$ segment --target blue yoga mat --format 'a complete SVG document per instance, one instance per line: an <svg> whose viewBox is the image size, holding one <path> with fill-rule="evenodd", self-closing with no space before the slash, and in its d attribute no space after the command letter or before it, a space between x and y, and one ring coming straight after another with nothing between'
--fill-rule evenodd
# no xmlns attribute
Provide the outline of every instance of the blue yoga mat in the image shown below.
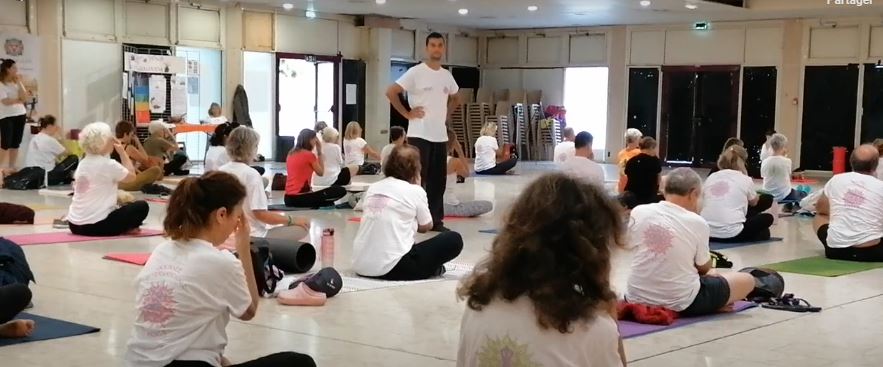
<svg viewBox="0 0 883 367"><path fill-rule="evenodd" d="M496 229L486 229L484 230L479 230L480 233L491 234L498 234L499 231Z"/></svg>
<svg viewBox="0 0 883 367"><path fill-rule="evenodd" d="M722 250L735 248L759 244L783 241L783 238L777 237L771 237L769 240L745 242L729 243L710 242L709 246L711 250Z"/></svg>
<svg viewBox="0 0 883 367"><path fill-rule="evenodd" d="M101 329L93 327L74 323L26 313L21 313L15 319L29 319L35 321L35 329L32 335L26 338L8 339L0 339L0 347L5 346L31 342L76 336L97 332Z"/></svg>

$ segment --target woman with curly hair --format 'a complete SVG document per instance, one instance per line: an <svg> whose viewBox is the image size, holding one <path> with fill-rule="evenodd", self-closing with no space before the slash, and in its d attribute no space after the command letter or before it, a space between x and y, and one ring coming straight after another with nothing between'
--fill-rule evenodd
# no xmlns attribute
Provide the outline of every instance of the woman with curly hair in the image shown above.
<svg viewBox="0 0 883 367"><path fill-rule="evenodd" d="M495 365L554 366L625 366L625 356L616 321L616 296L610 285L611 254L614 247L621 246L624 229L618 205L600 188L560 174L551 174L540 178L530 185L511 208L498 237L494 241L490 255L458 289L459 298L467 300L467 307L462 321L458 361L460 367Z"/></svg>

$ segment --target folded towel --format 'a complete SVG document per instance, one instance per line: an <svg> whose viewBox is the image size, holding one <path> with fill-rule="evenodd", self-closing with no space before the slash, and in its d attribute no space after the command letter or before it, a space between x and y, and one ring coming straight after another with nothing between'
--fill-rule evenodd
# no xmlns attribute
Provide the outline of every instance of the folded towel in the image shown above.
<svg viewBox="0 0 883 367"><path fill-rule="evenodd" d="M634 321L642 324L665 325L671 325L678 317L678 313L660 306L651 306L640 304L629 303L625 301L620 301L617 305L618 319L623 320Z"/></svg>

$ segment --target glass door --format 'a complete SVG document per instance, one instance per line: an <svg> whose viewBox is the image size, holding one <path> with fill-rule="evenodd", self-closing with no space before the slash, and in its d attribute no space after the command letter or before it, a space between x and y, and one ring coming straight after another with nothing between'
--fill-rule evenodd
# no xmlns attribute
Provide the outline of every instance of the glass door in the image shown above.
<svg viewBox="0 0 883 367"><path fill-rule="evenodd" d="M277 136L283 136L296 137L302 129L313 129L317 121L326 121L329 126L336 126L336 104L338 92L337 75L341 58L291 54L277 54L278 75L277 88L278 113L277 118Z"/></svg>

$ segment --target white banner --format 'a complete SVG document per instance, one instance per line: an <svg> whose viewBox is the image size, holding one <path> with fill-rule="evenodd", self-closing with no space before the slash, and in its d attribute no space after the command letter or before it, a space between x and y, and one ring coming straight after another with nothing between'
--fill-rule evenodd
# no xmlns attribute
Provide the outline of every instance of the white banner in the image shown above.
<svg viewBox="0 0 883 367"><path fill-rule="evenodd" d="M187 76L175 76L172 76L171 85L171 116L178 117L187 114L187 102L188 98L187 91Z"/></svg>
<svg viewBox="0 0 883 367"><path fill-rule="evenodd" d="M166 103L167 99L166 94L166 77L162 75L151 75L149 81L149 90L150 112L153 113L162 113L166 111Z"/></svg>
<svg viewBox="0 0 883 367"><path fill-rule="evenodd" d="M136 54L132 53L125 53L124 58L124 70L145 73L181 74L185 73L187 69L186 62L184 58L172 56Z"/></svg>
<svg viewBox="0 0 883 367"><path fill-rule="evenodd" d="M17 34L0 32L0 43L2 43L2 52L0 52L0 58L15 60L19 72L23 77L23 83L27 89L33 93L36 93L38 89L39 59L39 41L38 37L27 34Z"/></svg>

